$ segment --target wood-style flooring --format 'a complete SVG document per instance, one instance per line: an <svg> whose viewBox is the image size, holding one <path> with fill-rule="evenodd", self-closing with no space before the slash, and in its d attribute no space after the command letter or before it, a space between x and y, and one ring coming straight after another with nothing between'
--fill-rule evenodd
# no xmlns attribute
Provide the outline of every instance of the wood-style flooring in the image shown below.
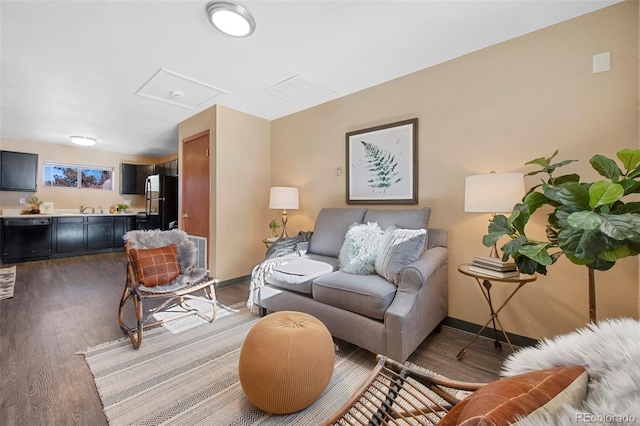
<svg viewBox="0 0 640 426"><path fill-rule="evenodd" d="M17 275L14 297L0 301L0 425L88 425L95 426L107 424L93 379L80 352L87 348L123 337L117 321L117 311L125 280L125 253L116 253L21 263L17 264ZM455 355L473 337L468 333L443 326L442 331L427 338L409 360L453 379L483 382L495 380L509 349L496 352L490 339L479 338L460 362ZM246 300L248 293L248 282L217 290L220 302L228 305Z"/></svg>

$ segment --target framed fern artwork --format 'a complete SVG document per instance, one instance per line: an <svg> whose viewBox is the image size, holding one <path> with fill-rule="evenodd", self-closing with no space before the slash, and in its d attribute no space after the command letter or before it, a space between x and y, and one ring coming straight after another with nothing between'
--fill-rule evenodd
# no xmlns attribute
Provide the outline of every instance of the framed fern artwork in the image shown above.
<svg viewBox="0 0 640 426"><path fill-rule="evenodd" d="M418 169L417 156L418 118L407 120L346 133L347 182L346 195L346 204L418 204Z"/></svg>

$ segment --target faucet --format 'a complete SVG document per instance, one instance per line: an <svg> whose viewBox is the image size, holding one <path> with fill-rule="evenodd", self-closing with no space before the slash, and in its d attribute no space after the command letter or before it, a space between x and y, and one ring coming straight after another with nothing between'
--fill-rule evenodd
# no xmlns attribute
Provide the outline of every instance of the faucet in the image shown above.
<svg viewBox="0 0 640 426"><path fill-rule="evenodd" d="M81 214L86 212L84 211L87 209L91 209L91 212L94 213L95 211L93 207L89 206L82 206L81 204L80 208L80 212Z"/></svg>

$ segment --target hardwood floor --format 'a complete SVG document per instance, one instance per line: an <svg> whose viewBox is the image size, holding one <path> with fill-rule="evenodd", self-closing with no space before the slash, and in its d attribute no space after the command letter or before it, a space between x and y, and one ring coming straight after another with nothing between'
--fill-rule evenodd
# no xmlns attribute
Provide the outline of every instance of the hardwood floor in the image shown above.
<svg viewBox="0 0 640 426"><path fill-rule="evenodd" d="M80 352L88 348L123 336L117 322L117 309L124 285L126 263L124 253L108 254L30 262L17 264L17 278L13 298L0 301L0 425L107 425L93 379ZM479 338L461 361L456 360L456 354L471 338L471 334L443 326L442 331L427 338L409 360L453 379L471 381L491 381L496 379L502 362L509 351L496 352L490 339ZM248 282L217 290L217 295L222 304L231 304L246 300L248 293Z"/></svg>

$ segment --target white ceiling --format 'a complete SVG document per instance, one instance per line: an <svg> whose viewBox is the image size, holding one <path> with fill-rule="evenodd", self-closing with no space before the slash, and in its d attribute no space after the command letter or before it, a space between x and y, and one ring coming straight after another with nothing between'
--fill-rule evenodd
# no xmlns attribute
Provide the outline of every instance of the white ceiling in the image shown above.
<svg viewBox="0 0 640 426"><path fill-rule="evenodd" d="M258 22L255 33L250 38L234 38L221 34L209 25L204 12L207 1L0 1L1 69L0 129L1 137L67 145L71 134L98 138L98 144L93 149L160 157L177 151L177 123L217 103L270 120L303 110L334 97L340 97L538 29L617 3L613 1L560 0L552 1L241 1ZM172 88L185 92L185 100L199 83L222 90L221 94L191 109L135 95L161 69L198 81ZM293 103L266 89L298 75L328 90ZM175 84L171 82L155 87L165 89Z"/></svg>

